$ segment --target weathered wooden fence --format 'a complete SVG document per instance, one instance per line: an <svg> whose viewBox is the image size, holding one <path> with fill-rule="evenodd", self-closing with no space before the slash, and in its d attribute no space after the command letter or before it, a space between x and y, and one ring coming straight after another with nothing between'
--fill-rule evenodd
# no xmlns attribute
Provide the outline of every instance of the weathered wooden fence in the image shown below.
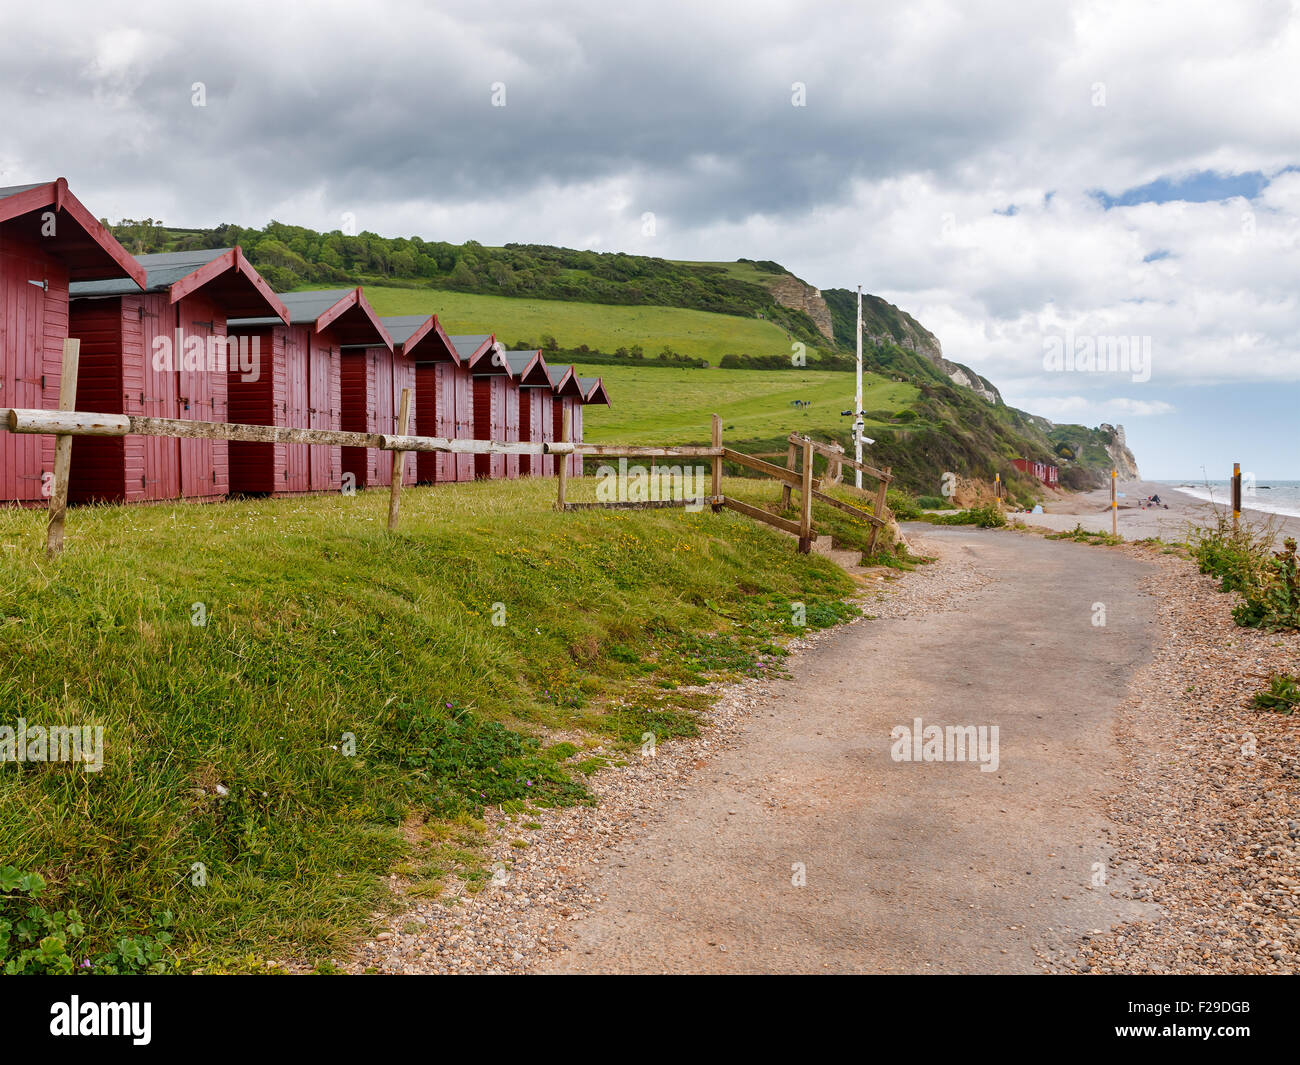
<svg viewBox="0 0 1300 1065"><path fill-rule="evenodd" d="M712 494L709 501L714 510L730 509L799 537L799 550L807 554L815 537L812 515L812 500L826 503L872 525L867 552L874 551L880 531L892 520L884 500L892 478L889 468L880 469L846 457L842 446L824 444L798 434L790 434L785 468L757 456L723 447L721 417L712 416L712 446L628 446L567 443L569 427L566 411L561 441L548 446L557 453L579 453L585 456L644 458L653 459L710 458L712 462ZM722 464L725 460L782 483L781 510L790 509L794 492L799 492L799 521L795 521L732 497L724 497L721 491ZM813 477L813 453L821 453L829 459L828 481L838 483L844 465L860 469L880 482L871 511L822 491L823 479ZM602 508L615 509L641 509L687 505L688 500L668 500L570 503L566 498L567 478L561 470L556 507L561 510Z"/></svg>

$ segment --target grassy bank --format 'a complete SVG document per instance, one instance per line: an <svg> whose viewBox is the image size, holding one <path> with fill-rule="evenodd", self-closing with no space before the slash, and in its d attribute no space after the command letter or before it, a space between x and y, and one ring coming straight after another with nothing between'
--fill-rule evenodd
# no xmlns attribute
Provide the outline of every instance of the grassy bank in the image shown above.
<svg viewBox="0 0 1300 1065"><path fill-rule="evenodd" d="M149 934L175 916L167 956L182 967L241 968L268 957L318 958L343 949L385 897L384 876L396 868L427 880L430 893L448 872L474 876L473 840L483 805L584 802L592 747L633 750L647 730L661 740L695 730L701 698L680 689L711 675L748 672L792 622L791 602L803 602L810 626L842 620L851 582L827 560L796 555L791 540L736 515L671 511L554 513L551 480L419 488L404 493L401 533L384 532L387 495L74 510L67 553L55 563L43 558L43 513L0 510L0 725L103 725L104 769L94 773L57 763L0 764L0 864L42 875L49 909L77 906L86 927L68 943L73 956L91 956L127 936ZM757 498L775 487L730 481L727 490ZM848 541L866 533L840 521ZM552 743L552 730L564 730L570 742Z"/></svg>
<svg viewBox="0 0 1300 1065"><path fill-rule="evenodd" d="M701 369L672 369L578 365L581 376L602 376L611 397L611 407L590 406L583 410L584 439L590 442L649 443L708 442L711 432L711 415L716 412L723 418L724 441L774 440L781 448L790 431L830 434L847 433L852 421L840 413L853 408L854 375L793 369L784 371ZM869 374L864 375L864 409L869 412L867 435L919 395L915 386ZM791 406L797 400L811 405L806 407Z"/></svg>
<svg viewBox="0 0 1300 1065"><path fill-rule="evenodd" d="M665 346L680 354L707 359L714 366L728 353L790 356L792 348L785 329L766 319L663 306L625 306L435 290L366 285L365 294L380 315L437 314L449 333L495 333L506 345L522 339L541 344L542 333L554 336L562 348L576 348L584 344L595 350L613 352L621 347L644 346L646 358L654 359Z"/></svg>

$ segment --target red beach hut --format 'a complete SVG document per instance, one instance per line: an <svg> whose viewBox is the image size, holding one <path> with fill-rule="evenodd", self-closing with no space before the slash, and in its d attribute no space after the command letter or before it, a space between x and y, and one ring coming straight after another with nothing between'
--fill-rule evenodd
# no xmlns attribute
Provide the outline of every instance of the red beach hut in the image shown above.
<svg viewBox="0 0 1300 1065"><path fill-rule="evenodd" d="M419 419L415 383L415 365L409 358L397 352L392 338L357 288L357 297L379 331L379 337L362 342L345 344L342 351L343 418L345 430L391 434L399 432L400 395L403 389L411 389L411 404L407 432L412 434ZM357 488L389 486L392 479L392 455L373 449L343 448L344 477L351 475ZM416 461L407 455L403 465L403 484L416 484Z"/></svg>
<svg viewBox="0 0 1300 1065"><path fill-rule="evenodd" d="M248 342L228 335L227 318L269 314L281 322L288 315L283 305L237 247L144 255L137 260L147 273L143 286L132 280L74 282L70 287L69 333L82 341L76 407L86 411L199 421L228 422L228 379L232 368L245 374L257 374L260 355ZM145 501L184 498L214 500L229 493L229 444L226 440L129 437L75 439L69 497L75 501Z"/></svg>
<svg viewBox="0 0 1300 1065"><path fill-rule="evenodd" d="M235 422L330 430L343 429L342 346L346 343L381 343L381 334L355 289L292 292L280 296L289 314L288 325L267 317L231 321L231 333L258 339L265 371L252 380L230 372L231 418ZM340 490L343 470L342 449L336 446L231 442L231 489L242 493L282 495Z"/></svg>
<svg viewBox="0 0 1300 1065"><path fill-rule="evenodd" d="M417 414L411 431L418 435L449 439L472 439L471 379L451 338L446 335L436 315L385 317L382 323L393 339L396 351L415 365L415 410ZM472 456L463 456L442 452L418 452L414 459L416 483L443 483L457 480L458 458L472 460ZM467 478L472 479L472 461L467 461Z"/></svg>
<svg viewBox="0 0 1300 1065"><path fill-rule="evenodd" d="M145 285L145 271L68 189L65 178L53 182L0 188L0 406L27 409L57 408L61 376L63 340L69 336L69 282L126 279L138 287ZM48 499L52 486L55 437L2 433L0 437L0 501L32 504ZM83 345L82 367L87 356Z"/></svg>
<svg viewBox="0 0 1300 1065"><path fill-rule="evenodd" d="M495 336L490 335L454 335L449 338L460 357L461 369L457 374L456 415L459 437L462 431L465 439L491 439L490 435L479 436L479 423L476 416L477 404L471 368L480 360L489 359L495 348ZM470 454L456 455L456 481L472 481L479 476L479 459L484 457ZM482 476L491 476L485 472Z"/></svg>
<svg viewBox="0 0 1300 1065"><path fill-rule="evenodd" d="M568 366L559 376L554 386L553 429L555 441L561 440L563 412L567 409L571 414L570 442L582 442L582 409L585 397L583 390L573 366ZM568 457L570 476L581 476L583 467L581 455L575 454Z"/></svg>
<svg viewBox="0 0 1300 1065"><path fill-rule="evenodd" d="M542 442L549 439L553 423L554 399L553 382L541 351L506 351L505 356L516 381L519 400L519 440L525 442ZM520 457L520 470L525 475L548 475L554 473L554 456L526 455Z"/></svg>

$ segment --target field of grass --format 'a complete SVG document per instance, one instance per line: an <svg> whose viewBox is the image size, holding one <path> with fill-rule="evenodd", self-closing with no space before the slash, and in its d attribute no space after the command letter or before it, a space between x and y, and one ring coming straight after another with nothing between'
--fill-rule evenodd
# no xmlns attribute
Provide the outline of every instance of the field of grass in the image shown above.
<svg viewBox="0 0 1300 1065"><path fill-rule="evenodd" d="M853 407L854 376L848 373L800 370L779 371L667 368L578 365L582 376L603 376L612 406L588 406L583 411L584 439L589 442L666 443L708 442L711 432L711 415L716 412L723 418L724 440L765 440L794 431L845 433L852 421L840 413ZM906 407L919 394L913 385L870 374L864 375L864 410L894 412ZM792 407L794 399L809 402L811 407ZM868 419L868 436L879 419Z"/></svg>
<svg viewBox="0 0 1300 1065"><path fill-rule="evenodd" d="M76 905L86 925L67 946L72 957L94 957L112 943L174 924L166 958L181 969L256 969L267 958L318 962L342 952L387 898L386 876L395 869L431 896L448 875L480 887L488 874L476 856L483 807L586 802L585 773L622 751L630 758L647 730L662 740L694 732L702 697L677 690L707 676L750 673L791 625L791 601L802 601L813 626L846 618L849 578L824 558L798 556L789 538L732 513L552 511L553 480L413 488L404 494L400 533L385 533L386 493L197 505L79 508L70 514L67 552L54 563L43 557L43 512L0 509L0 726L102 725L105 766L97 773L60 763L0 763L0 864L44 877L50 910ZM775 485L729 479L724 491L757 500L776 493ZM861 545L867 530L827 510L841 540ZM579 743L550 743L552 728L587 737ZM573 483L574 498L592 487L585 477Z"/></svg>
<svg viewBox="0 0 1300 1065"><path fill-rule="evenodd" d="M449 333L494 333L507 345L521 339L540 344L544 333L555 337L560 347L572 349L582 345L611 354L619 348L641 345L647 358L655 358L665 345L678 354L705 359L715 366L728 353L759 355L790 355L792 346L783 329L768 321L680 308L653 306L623 306L366 285L365 294L381 316L436 313Z"/></svg>

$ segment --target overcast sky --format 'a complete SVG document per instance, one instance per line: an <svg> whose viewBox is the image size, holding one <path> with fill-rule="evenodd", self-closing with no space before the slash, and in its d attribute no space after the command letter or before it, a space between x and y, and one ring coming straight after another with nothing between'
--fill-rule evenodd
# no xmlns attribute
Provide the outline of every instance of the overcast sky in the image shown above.
<svg viewBox="0 0 1300 1065"><path fill-rule="evenodd" d="M946 354L991 378L1009 402L1060 421L1122 422L1147 477L1183 477L1241 462L1264 477L1300 477L1300 4L1282 0L1236 3L733 3L402 2L177 4L136 0L130 4L62 2L0 12L0 185L64 177L97 216L160 218L172 224L289 222L331 230L350 212L361 230L453 241L538 242L693 259L773 258L818 287L864 287L911 312L940 337ZM1151 374L1051 371L1043 364L1053 338L1149 337Z"/></svg>

